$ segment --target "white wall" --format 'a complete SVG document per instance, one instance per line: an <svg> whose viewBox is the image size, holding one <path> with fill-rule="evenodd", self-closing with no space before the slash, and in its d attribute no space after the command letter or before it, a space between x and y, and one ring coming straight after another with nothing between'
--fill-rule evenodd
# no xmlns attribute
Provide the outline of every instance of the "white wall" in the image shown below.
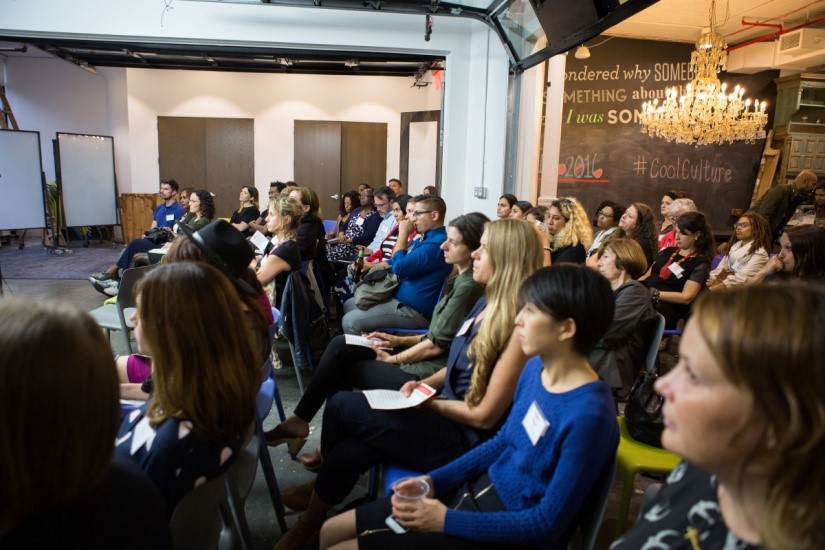
<svg viewBox="0 0 825 550"><path fill-rule="evenodd" d="M411 87L412 79L394 77L299 75L127 69L129 136L132 146L131 186L134 191L151 191L156 187L159 175L157 162L136 162L140 159L158 159L157 116L236 118L254 118L255 182L260 191L266 191L270 181L294 179L294 120L326 120L388 123L387 179L398 176L400 141L400 113L406 111L438 110L440 106L440 93L432 87L422 88Z"/></svg>
<svg viewBox="0 0 825 550"><path fill-rule="evenodd" d="M436 17L432 40L424 42L424 16L365 12L289 8L280 6L201 2L174 2L164 15L164 1L136 2L129 0L26 0L0 0L0 34L11 37L29 35L82 38L104 36L109 39L206 44L285 46L318 49L433 53L447 56L444 107L444 156L442 164L443 195L453 213L477 210L492 214L502 188L505 139L506 96L508 59L499 41L483 23L463 18ZM157 162L148 155L152 132L142 125L154 110L155 105L129 99L130 171L135 189L142 190L144 164ZM472 199L472 188L478 185L488 186L488 200ZM130 83L133 71L128 71L126 80L130 95L137 86ZM239 108L218 99L226 112ZM202 98L180 108L203 105ZM350 106L344 112L358 112L357 108Z"/></svg>
<svg viewBox="0 0 825 550"><path fill-rule="evenodd" d="M21 130L35 130L40 132L43 169L49 182L55 180L55 172L52 142L58 132L110 135L107 114L107 87L105 78L101 75L95 75L61 60L41 52L25 57L11 56L6 60L7 70L7 92L11 108Z"/></svg>

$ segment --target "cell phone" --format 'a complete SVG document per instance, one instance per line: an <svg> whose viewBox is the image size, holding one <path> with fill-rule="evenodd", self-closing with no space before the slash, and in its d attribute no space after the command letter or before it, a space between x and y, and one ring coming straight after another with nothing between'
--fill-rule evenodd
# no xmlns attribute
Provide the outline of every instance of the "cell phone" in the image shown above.
<svg viewBox="0 0 825 550"><path fill-rule="evenodd" d="M388 515L385 520L385 524L397 534L403 534L408 531L398 523L392 515Z"/></svg>

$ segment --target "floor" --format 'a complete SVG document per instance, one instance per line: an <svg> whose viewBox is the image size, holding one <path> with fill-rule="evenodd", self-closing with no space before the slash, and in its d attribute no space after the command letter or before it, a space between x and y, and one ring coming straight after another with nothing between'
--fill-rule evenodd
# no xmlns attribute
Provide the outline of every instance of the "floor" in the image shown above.
<svg viewBox="0 0 825 550"><path fill-rule="evenodd" d="M6 280L1 281L4 295L0 299L18 295L52 300L61 299L68 301L87 311L100 306L104 298L85 280ZM247 516L256 549L271 548L281 535L262 474L260 469L251 493L247 500L246 509ZM301 468L297 461L291 461L284 446L270 450L280 489L311 481L313 474ZM278 385L285 410L289 414L297 403L300 396L294 370L286 361L284 367L277 372ZM621 485L617 481L614 485L597 543L597 548L607 548L614 537ZM652 481L638 475L629 515L631 519L637 516L642 492ZM304 450L311 450L319 444L321 412L312 424L313 432L308 440ZM124 354L126 350L122 336L117 332L113 332L110 339L114 354ZM359 483L346 501L363 496L366 491L366 476ZM264 425L267 429L278 423L277 414L273 408ZM287 511L287 524L291 526L300 513ZM311 373L303 372L304 385L311 381ZM27 246L40 246L39 241L27 242ZM282 353L282 358L289 359Z"/></svg>

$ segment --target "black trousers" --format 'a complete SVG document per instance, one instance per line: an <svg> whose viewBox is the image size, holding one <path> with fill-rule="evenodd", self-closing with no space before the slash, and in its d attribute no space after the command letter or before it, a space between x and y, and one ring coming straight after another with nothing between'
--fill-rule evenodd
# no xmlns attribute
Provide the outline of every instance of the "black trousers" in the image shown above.
<svg viewBox="0 0 825 550"><path fill-rule="evenodd" d="M344 335L339 335L330 341L317 367L314 377L294 410L295 415L308 423L312 420L325 401L339 391L355 389L399 389L406 382L417 378L413 375L402 371L398 365L377 361L375 352L371 349L359 346L346 345Z"/></svg>

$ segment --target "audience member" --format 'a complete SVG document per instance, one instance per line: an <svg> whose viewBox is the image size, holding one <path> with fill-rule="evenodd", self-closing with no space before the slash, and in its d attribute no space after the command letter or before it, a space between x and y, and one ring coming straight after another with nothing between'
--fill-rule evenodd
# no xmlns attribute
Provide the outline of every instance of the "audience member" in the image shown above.
<svg viewBox="0 0 825 550"><path fill-rule="evenodd" d="M171 548L166 506L157 489L137 467L113 453L119 418L117 379L110 348L98 325L85 312L59 301L12 297L0 301L0 496L0 547L7 549L52 548L85 548L100 549L123 545L132 548Z"/></svg>
<svg viewBox="0 0 825 550"><path fill-rule="evenodd" d="M186 187L179 190L178 200L184 213L176 222L172 229L173 233L177 234L178 226L186 224L190 222L193 215L189 211L189 197L197 190L193 187Z"/></svg>
<svg viewBox="0 0 825 550"><path fill-rule="evenodd" d="M183 261L199 261L207 263L219 269L233 284L237 291L255 346L255 350L259 351L259 365L269 356L268 328L274 321L271 305L264 289L250 266L255 254L250 244L244 239L243 235L224 220L218 219L196 232L184 227L184 234L186 238L178 239L173 243L167 255L167 264Z"/></svg>
<svg viewBox="0 0 825 550"><path fill-rule="evenodd" d="M608 328L613 310L613 296L604 278L584 266L561 265L542 269L526 280L520 292L521 310L514 322L523 353L531 357L519 379L513 407L498 435L448 464L417 479L425 481L430 490L424 499L407 503L396 496L365 505L327 521L320 536L322 549L342 543L351 546L392 548L399 544L412 548L477 548L492 544L507 547L526 545L545 548L567 548L577 518L601 472L612 465L620 436L610 393L587 362L587 353ZM410 532L400 535L382 527L389 515ZM398 490L419 480L399 481Z"/></svg>
<svg viewBox="0 0 825 550"><path fill-rule="evenodd" d="M755 276L751 282L756 283L787 279L804 279L819 282L825 282L825 229L810 225L805 225L788 228L782 235L780 239L780 252L769 259L761 271Z"/></svg>
<svg viewBox="0 0 825 550"><path fill-rule="evenodd" d="M239 200L240 205L238 210L234 211L230 219L230 223L245 236L251 236L252 232L249 224L259 218L258 203L258 190L253 186L243 186L240 191Z"/></svg>
<svg viewBox="0 0 825 550"><path fill-rule="evenodd" d="M436 307L427 333L423 335L398 336L379 332L369 333L368 338L376 341L374 349L346 344L344 336L338 336L331 341L319 363L312 381L290 417L266 434L270 446L288 442L290 454L295 455L309 433L309 423L327 399L340 390L384 388L396 389L408 381L422 379L434 374L448 365L445 355L468 313L483 293L483 284L473 280L471 253L478 248L487 218L480 213L471 213L452 220L447 230L448 238L441 246L446 262L456 268L458 274L447 282L444 295ZM320 460L318 452L301 456L304 467L314 468ZM388 354L387 347L397 351Z"/></svg>
<svg viewBox="0 0 825 550"><path fill-rule="evenodd" d="M422 192L422 194L427 194L432 195L439 196L439 193L437 187L430 185L429 186L425 186Z"/></svg>
<svg viewBox="0 0 825 550"><path fill-rule="evenodd" d="M815 224L821 227L825 227L825 183L821 183L816 185L813 192L814 194L815 218Z"/></svg>
<svg viewBox="0 0 825 550"><path fill-rule="evenodd" d="M535 231L523 221L505 219L489 223L473 256L473 277L476 282L487 283L486 295L477 302L451 344L447 367L422 381L440 392L442 399L431 399L422 407L396 411L372 410L362 393L340 392L329 399L325 408L321 441L323 459L316 481L283 492L284 503L294 510L307 510L278 543L277 548L298 548L320 528L331 506L341 502L354 486L360 473L377 463L390 461L421 471L427 471L445 464L494 435L510 408L517 381L527 359L517 338L511 338L518 308L517 290L525 278L541 265L541 246ZM411 380L400 388L408 396L419 383Z"/></svg>
<svg viewBox="0 0 825 550"><path fill-rule="evenodd" d="M257 219L249 224L251 229L253 232L258 231L265 235L268 235L268 231L266 228L266 218L268 214L268 205L270 200L279 196L281 192L286 186L285 182L276 181L270 183L268 194L268 198Z"/></svg>
<svg viewBox="0 0 825 550"><path fill-rule="evenodd" d="M405 194L395 197L392 201L392 208L391 213L394 220L394 226L376 249L370 255L366 257L364 266L367 270L373 267L384 266L389 266L387 262L391 260L398 237L398 224L406 219L406 209L411 197Z"/></svg>
<svg viewBox="0 0 825 550"><path fill-rule="evenodd" d="M515 219L525 219L527 213L533 206L529 201L523 200L518 201L512 206L509 217Z"/></svg>
<svg viewBox="0 0 825 550"><path fill-rule="evenodd" d="M537 205L530 209L524 218L529 222L537 226L541 231L546 232L546 220L549 210L547 206Z"/></svg>
<svg viewBox="0 0 825 550"><path fill-rule="evenodd" d="M260 266L256 273L258 281L264 286L271 305L280 310L283 292L289 273L301 269L301 254L297 241L296 233L304 213L299 203L294 199L287 197L279 197L270 201L269 212L267 219L267 228L274 236L272 242L274 247L261 259Z"/></svg>
<svg viewBox="0 0 825 550"><path fill-rule="evenodd" d="M374 192L374 205L378 214L382 220L372 240L368 245L355 247L359 249L364 247L364 255L369 256L379 249L381 244L390 232L397 227L397 221L392 211L392 203L396 196L396 194L391 187L381 187Z"/></svg>
<svg viewBox="0 0 825 550"><path fill-rule="evenodd" d="M336 222L336 226L326 235L328 239L335 238L340 233L344 231L350 216L353 211L359 203L359 194L355 191L350 191L342 195L340 203L339 212Z"/></svg>
<svg viewBox="0 0 825 550"><path fill-rule="evenodd" d="M672 201L668 207L667 217L671 222L671 230L659 234L659 250L671 247L676 246L675 239L675 222L683 213L699 211L694 202L694 201L688 198L679 198Z"/></svg>
<svg viewBox="0 0 825 550"><path fill-rule="evenodd" d="M707 284L708 288L714 290L733 287L745 284L759 273L768 261L768 252L772 247L772 241L770 227L767 220L762 216L754 212L746 212L738 220L734 227L735 231L728 242L727 251L717 267L711 271Z"/></svg>
<svg viewBox="0 0 825 550"><path fill-rule="evenodd" d="M817 175L812 170L806 169L799 172L793 181L786 184L776 185L770 189L765 194L750 210L763 215L768 221L771 228L772 238L777 239L780 235L782 230L792 216L795 210L811 192L818 181Z"/></svg>
<svg viewBox="0 0 825 550"><path fill-rule="evenodd" d="M338 243L327 243L327 256L330 261L349 261L355 259L357 245L366 246L371 242L383 218L378 215L374 208L373 189L367 189L360 194L360 207L353 211L349 218L344 230L338 233Z"/></svg>
<svg viewBox="0 0 825 550"><path fill-rule="evenodd" d="M615 295L615 310L612 323L608 331L598 342L588 357L590 364L603 380L618 394L624 396L633 383L643 362L645 351L643 337L639 329L645 322L654 318L655 314L649 290L637 280L647 272L648 268L641 246L634 240L626 237L607 240L598 263L598 270L608 281Z"/></svg>
<svg viewBox="0 0 825 550"><path fill-rule="evenodd" d="M497 204L496 213L497 218L501 219L505 218L509 218L511 211L513 206L518 200L516 196L511 194L503 194L499 199Z"/></svg>
<svg viewBox="0 0 825 550"><path fill-rule="evenodd" d="M368 190L372 189L370 185L365 183L361 183L358 187L358 191L359 195L365 191Z"/></svg>
<svg viewBox="0 0 825 550"><path fill-rule="evenodd" d="M659 239L673 231L673 221L669 209L670 204L675 200L688 198L686 194L682 191L676 190L670 190L665 192L661 200L660 210L663 220L659 232Z"/></svg>
<svg viewBox="0 0 825 550"><path fill-rule="evenodd" d="M184 215L184 210L176 199L179 188L178 183L174 180L164 180L160 182L159 193L163 202L154 209L153 220L149 228L165 228L170 231L178 219ZM144 253L158 246L153 240L146 238L139 238L132 241L121 253L115 263L111 265L104 271L93 275L88 279L93 285L97 282L112 280L119 280L121 272L130 267L133 256L138 253ZM108 285L101 285L100 291Z"/></svg>
<svg viewBox="0 0 825 550"><path fill-rule="evenodd" d="M388 182L387 186L392 190L394 195L399 195L404 193L404 189L401 180L395 178L391 178Z"/></svg>
<svg viewBox="0 0 825 550"><path fill-rule="evenodd" d="M696 212L699 210L691 199L686 198L673 200L667 208L667 215L670 222L670 230L659 234L659 250L663 250L672 246L676 246L676 222L682 214L690 212Z"/></svg>
<svg viewBox="0 0 825 550"><path fill-rule="evenodd" d="M344 315L341 326L345 334L359 334L372 331L382 327L423 328L427 327L445 280L453 268L445 262L440 246L447 239L444 225L446 205L440 197L429 195L420 195L415 198L415 222L404 221L398 224L398 238L390 264L392 273L400 278L400 284L391 299L364 310L357 307L353 297L344 304ZM413 228L424 237L419 241L410 241L408 237Z"/></svg>
<svg viewBox="0 0 825 550"><path fill-rule="evenodd" d="M592 257L599 251L599 248L606 238L614 234L618 229L618 224L625 210L623 206L610 200L605 200L599 204L593 224L598 230L587 252L588 259Z"/></svg>
<svg viewBox="0 0 825 550"><path fill-rule="evenodd" d="M327 258L326 251L325 229L322 221L319 216L320 208L320 201L318 195L313 189L303 186L291 187L289 197L300 204L304 213L296 232L296 238L301 254L302 261L313 260L328 289L334 278L333 270Z"/></svg>
<svg viewBox="0 0 825 550"><path fill-rule="evenodd" d="M619 227L623 232L621 235L617 233L616 236L626 236L635 240L640 244L645 254L648 265L652 265L658 246L656 232L654 225L654 217L653 210L646 204L637 202L632 204L627 207L619 222Z"/></svg>
<svg viewBox="0 0 825 550"><path fill-rule="evenodd" d="M149 402L126 417L118 435L116 453L130 459L142 468L159 488L171 510L187 492L227 471L252 426L254 403L261 379L260 364L236 291L225 276L212 266L198 262L180 262L152 269L138 284L137 307L133 317L136 341L152 356L154 390Z"/></svg>
<svg viewBox="0 0 825 550"><path fill-rule="evenodd" d="M655 390L664 397L662 446L685 459L668 475L666 483L642 511L637 525L611 545L613 550L649 547L669 548L744 548L825 548L825 506L821 494L825 481L823 462L825 455L825 371L820 367L825 352L825 291L799 285L773 285L765 287L747 287L709 294L699 299L681 341L677 367L657 381Z"/></svg>
<svg viewBox="0 0 825 550"><path fill-rule="evenodd" d="M658 310L665 318L667 328L674 328L679 320L686 319L690 312L690 306L703 288L709 276L710 257L713 253L713 237L704 215L698 212L689 212L681 216L675 221L676 229L676 246L664 249L657 256L649 275L643 278L650 289Z"/></svg>
<svg viewBox="0 0 825 550"><path fill-rule="evenodd" d="M194 192L189 199L189 211L193 216L186 225L194 230L198 230L207 225L215 218L215 210L213 196L209 191L202 189Z"/></svg>
<svg viewBox="0 0 825 550"><path fill-rule="evenodd" d="M547 230L552 239L550 246L552 251L551 258L553 265L561 262L580 263L585 263L586 257L586 251L592 241L592 231L585 212L578 200L572 197L567 197L554 200L550 206L547 221Z"/></svg>

